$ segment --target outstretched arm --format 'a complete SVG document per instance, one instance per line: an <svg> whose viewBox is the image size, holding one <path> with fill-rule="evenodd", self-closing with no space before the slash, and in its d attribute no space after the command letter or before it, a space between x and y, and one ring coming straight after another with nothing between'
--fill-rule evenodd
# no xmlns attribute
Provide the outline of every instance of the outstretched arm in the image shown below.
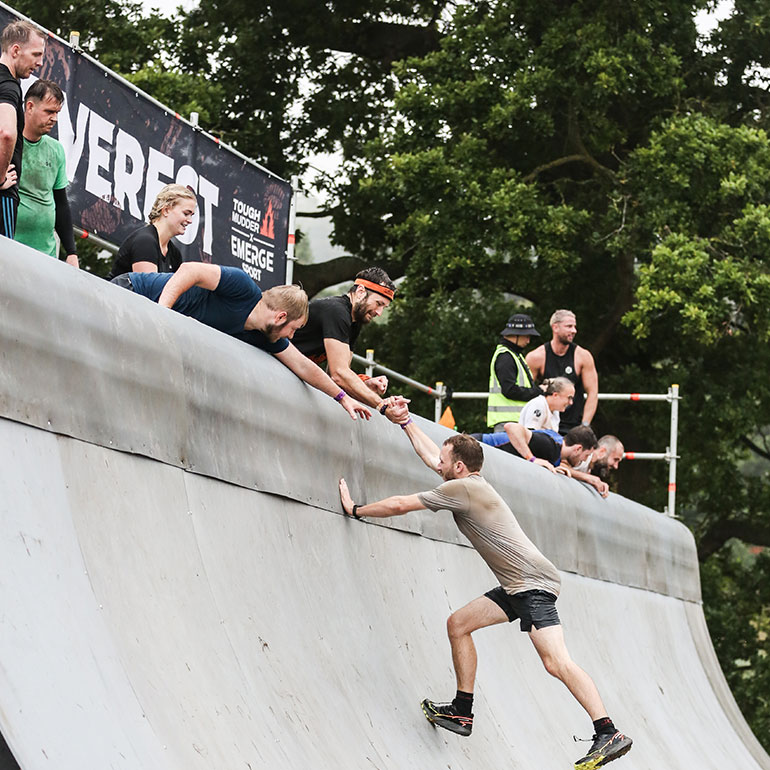
<svg viewBox="0 0 770 770"><path fill-rule="evenodd" d="M352 396L371 407L378 408L382 405L383 399L376 391L368 387L350 367L352 354L348 344L336 339L324 338L324 346L327 357L329 374L336 384Z"/></svg>
<svg viewBox="0 0 770 770"><path fill-rule="evenodd" d="M297 376L308 384L333 398L337 397L340 392L340 387L318 366L304 355L293 345L289 343L288 348L274 355ZM364 406L346 394L338 401L341 405L350 415L352 419L357 419L356 414L368 420L372 413Z"/></svg>
<svg viewBox="0 0 770 770"><path fill-rule="evenodd" d="M417 495L409 495L405 496L393 496L374 503L358 506L355 512L355 517L373 517L382 518L405 514L412 511L424 508ZM345 514L350 516L354 515L353 509L355 504L350 494L346 481L342 477L339 481L339 489L342 506Z"/></svg>
<svg viewBox="0 0 770 770"><path fill-rule="evenodd" d="M186 262L181 265L164 287L158 300L158 304L167 308L172 308L180 296L186 291L194 286L198 286L210 290L216 289L221 278L221 270L218 265L195 262Z"/></svg>
<svg viewBox="0 0 770 770"><path fill-rule="evenodd" d="M438 472L439 452L439 448L416 424L409 416L408 422L402 424L404 431L408 437L415 451L423 462L433 471Z"/></svg>
<svg viewBox="0 0 770 770"><path fill-rule="evenodd" d="M513 423L509 422L503 426L511 444L518 454L524 459L532 462L553 472L557 471L550 462L544 459L536 457L530 448L529 444L532 437L532 431L518 423Z"/></svg>
<svg viewBox="0 0 770 770"><path fill-rule="evenodd" d="M586 483L594 487L603 498L607 497L609 493L609 488L607 484L596 476L580 471L573 470L572 471L572 478L573 478Z"/></svg>

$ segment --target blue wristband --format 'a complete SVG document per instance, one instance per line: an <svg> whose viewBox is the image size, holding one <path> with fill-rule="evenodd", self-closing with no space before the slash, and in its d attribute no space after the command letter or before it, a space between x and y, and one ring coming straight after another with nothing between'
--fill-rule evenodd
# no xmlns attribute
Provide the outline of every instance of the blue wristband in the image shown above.
<svg viewBox="0 0 770 770"><path fill-rule="evenodd" d="M344 390L341 390L334 398L335 401L341 402L342 398L343 400L347 394Z"/></svg>

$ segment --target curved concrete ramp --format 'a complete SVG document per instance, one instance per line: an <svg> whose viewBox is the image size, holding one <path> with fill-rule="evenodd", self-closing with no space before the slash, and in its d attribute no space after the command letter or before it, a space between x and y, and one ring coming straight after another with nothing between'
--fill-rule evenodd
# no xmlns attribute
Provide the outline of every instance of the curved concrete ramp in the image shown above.
<svg viewBox="0 0 770 770"><path fill-rule="evenodd" d="M422 697L449 698L455 688L444 625L447 614L493 585L492 575L444 514L417 514L381 525L344 519L338 512L335 480L344 473L359 500L429 488L438 481L414 456L400 431L376 415L369 424L352 423L331 400L304 386L272 358L111 285L0 239L0 578L0 729L22 770L301 768L393 769L568 768L586 745L572 743L573 733L590 738L590 723L560 683L546 676L526 636L508 625L477 633L480 662L474 735L466 740L429 726L418 707ZM492 451L484 473L509 501L532 537L562 571L564 587L559 607L573 656L594 676L614 719L637 743L617 769L770 768L732 700L713 654L699 602L698 568L691 536L680 524L616 496L604 502L591 489ZM424 425L437 440L446 434L442 427Z"/></svg>

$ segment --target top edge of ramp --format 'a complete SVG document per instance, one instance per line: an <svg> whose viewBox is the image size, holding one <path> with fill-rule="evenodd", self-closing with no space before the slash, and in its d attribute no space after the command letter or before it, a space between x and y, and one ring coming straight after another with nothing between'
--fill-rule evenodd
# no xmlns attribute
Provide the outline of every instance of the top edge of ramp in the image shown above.
<svg viewBox="0 0 770 770"><path fill-rule="evenodd" d="M303 383L271 356L141 297L0 237L0 348L4 352L0 376L0 417L109 448L145 456L202 475L338 512L337 479L345 475L357 500L363 501L433 488L440 480L420 462L398 428L375 413L369 423L352 421L332 400ZM529 536L561 570L696 602L701 601L698 566L693 536L682 524L615 494L604 500L593 489L485 447L484 475L510 504ZM465 543L449 517L419 511L387 525L449 542ZM439 443L450 433L448 429L421 420L421 427Z"/></svg>

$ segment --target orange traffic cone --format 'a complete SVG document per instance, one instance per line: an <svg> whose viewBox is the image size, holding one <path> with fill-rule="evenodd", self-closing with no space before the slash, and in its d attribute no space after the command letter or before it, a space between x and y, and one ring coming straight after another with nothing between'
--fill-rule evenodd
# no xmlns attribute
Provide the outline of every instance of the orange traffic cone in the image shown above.
<svg viewBox="0 0 770 770"><path fill-rule="evenodd" d="M440 424L454 430L456 429L456 423L450 406L447 406L444 411L439 421L439 425Z"/></svg>

